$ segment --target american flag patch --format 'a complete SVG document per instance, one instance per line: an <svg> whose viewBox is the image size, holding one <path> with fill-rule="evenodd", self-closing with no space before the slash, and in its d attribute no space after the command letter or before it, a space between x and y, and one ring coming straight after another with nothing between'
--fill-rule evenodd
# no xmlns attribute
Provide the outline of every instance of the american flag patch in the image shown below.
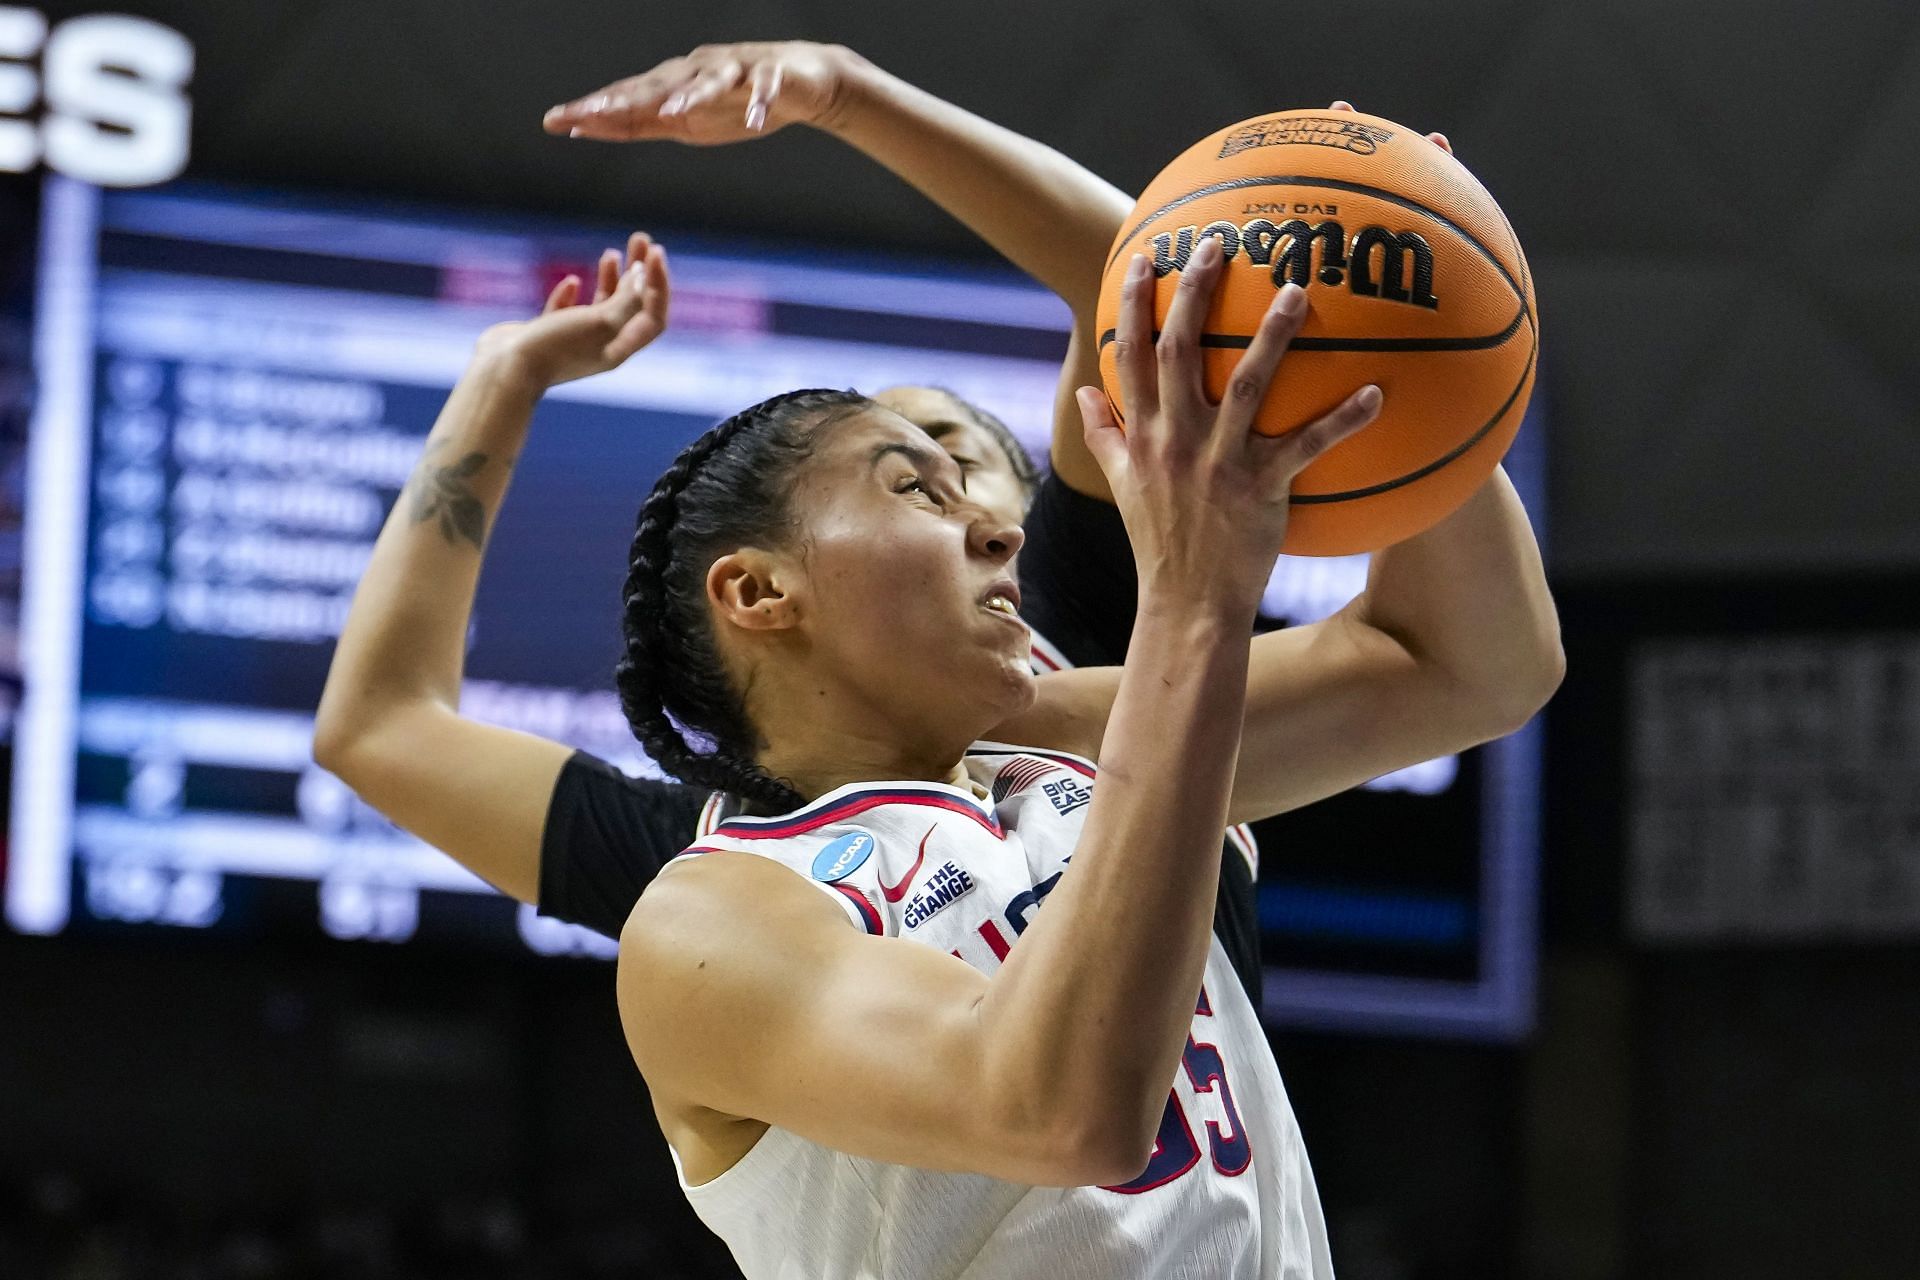
<svg viewBox="0 0 1920 1280"><path fill-rule="evenodd" d="M1038 757L1018 756L1007 764L996 776L991 789L992 798L996 804L1029 787L1060 767L1055 763Z"/></svg>

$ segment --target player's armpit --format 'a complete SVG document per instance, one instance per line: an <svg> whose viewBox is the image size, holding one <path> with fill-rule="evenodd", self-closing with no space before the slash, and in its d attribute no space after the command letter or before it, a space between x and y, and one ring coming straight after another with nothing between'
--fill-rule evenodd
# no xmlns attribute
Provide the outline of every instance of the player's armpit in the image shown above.
<svg viewBox="0 0 1920 1280"><path fill-rule="evenodd" d="M392 706L345 741L316 740L316 762L345 781L360 797L398 825L446 853L494 887L520 901L538 904L543 829L556 782L573 749L543 738L471 720L433 701L420 700Z"/></svg>
<svg viewBox="0 0 1920 1280"><path fill-rule="evenodd" d="M629 1046L693 1183L722 1173L745 1149L724 1150L736 1137L701 1151L703 1134L737 1132L731 1118L758 1120L847 1153L930 1169L972 1172L1038 1185L1081 1185L1126 1179L1129 1143L1104 1135L1091 1107L1043 1088L1017 1070L1023 1046L988 1042L980 1017L989 979L956 958L912 941L866 935L821 891L786 868L751 854L716 852L670 866L644 894L622 934L617 993ZM1030 1059L1045 1061L1044 1046L1035 1046Z"/></svg>

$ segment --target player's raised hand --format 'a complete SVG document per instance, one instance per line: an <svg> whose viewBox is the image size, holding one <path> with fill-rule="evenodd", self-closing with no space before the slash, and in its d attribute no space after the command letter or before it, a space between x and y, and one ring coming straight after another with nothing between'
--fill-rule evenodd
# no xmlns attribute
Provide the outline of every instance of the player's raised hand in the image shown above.
<svg viewBox="0 0 1920 1280"><path fill-rule="evenodd" d="M1252 423L1284 355L1308 313L1307 293L1293 284L1280 289L1229 381L1225 400L1215 405L1204 388L1201 334L1224 263L1217 238L1207 237L1195 246L1158 335L1153 332L1155 276L1145 255L1135 255L1123 288L1115 333L1116 368L1127 419L1123 429L1106 395L1089 386L1077 393L1087 445L1106 474L1133 543L1145 603L1150 590L1171 591L1188 606L1218 607L1251 617L1286 532L1292 481L1311 461L1376 418L1383 399L1378 386L1363 386L1332 410L1274 438L1254 433Z"/></svg>
<svg viewBox="0 0 1920 1280"><path fill-rule="evenodd" d="M644 72L550 109L542 121L547 132L604 141L667 139L700 145L715 145L754 139L793 123L823 123L841 103L849 67L858 57L844 48L799 41L705 45Z"/></svg>
<svg viewBox="0 0 1920 1280"><path fill-rule="evenodd" d="M544 387L611 370L658 337L667 325L671 286L666 250L644 233L634 232L623 255L616 249L605 250L597 264L592 302L581 302L583 281L571 274L554 286L539 318L493 326L479 339L480 356L507 359Z"/></svg>

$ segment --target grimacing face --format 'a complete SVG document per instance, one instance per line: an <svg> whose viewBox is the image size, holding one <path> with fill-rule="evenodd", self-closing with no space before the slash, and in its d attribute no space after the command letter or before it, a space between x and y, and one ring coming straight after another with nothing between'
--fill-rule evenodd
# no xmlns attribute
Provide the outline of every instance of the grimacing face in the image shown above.
<svg viewBox="0 0 1920 1280"><path fill-rule="evenodd" d="M930 387L904 385L885 389L875 394L872 399L925 431L960 466L966 495L1005 522L1021 524L1031 497L997 438L977 421L971 407L948 391Z"/></svg>
<svg viewBox="0 0 1920 1280"><path fill-rule="evenodd" d="M875 407L838 421L825 435L795 484L794 509L802 533L800 623L808 679L853 701L860 721L879 733L908 735L916 741L970 741L1031 703L1035 683L1028 664L1030 632L1017 615L1019 597L1012 564L1023 540L1017 519L992 510L966 491L961 465L920 428L887 408Z"/></svg>

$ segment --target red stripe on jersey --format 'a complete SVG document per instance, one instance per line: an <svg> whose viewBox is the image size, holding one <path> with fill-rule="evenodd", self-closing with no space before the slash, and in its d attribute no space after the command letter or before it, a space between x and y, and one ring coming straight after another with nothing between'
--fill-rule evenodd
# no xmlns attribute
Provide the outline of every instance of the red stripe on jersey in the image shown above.
<svg viewBox="0 0 1920 1280"><path fill-rule="evenodd" d="M842 883L833 883L829 887L843 894L855 904L861 915L868 933L877 936L884 934L884 926L876 908L859 889Z"/></svg>
<svg viewBox="0 0 1920 1280"><path fill-rule="evenodd" d="M1037 631L1030 632L1029 664L1036 674L1044 674L1070 668L1075 664L1043 635Z"/></svg>
<svg viewBox="0 0 1920 1280"><path fill-rule="evenodd" d="M1259 849L1257 839L1249 826L1244 823L1228 828L1226 834L1227 839L1236 849L1247 863L1252 874L1258 878Z"/></svg>
<svg viewBox="0 0 1920 1280"><path fill-rule="evenodd" d="M987 920L980 925L977 930L989 946L998 960L1005 960L1011 948L993 920Z"/></svg>
<svg viewBox="0 0 1920 1280"><path fill-rule="evenodd" d="M996 818L956 797L927 791L879 790L850 795L814 811L785 820L748 824L737 818L721 824L715 831L732 839L775 839L805 833L880 806L903 803L938 808L970 818L999 839L1004 833Z"/></svg>
<svg viewBox="0 0 1920 1280"><path fill-rule="evenodd" d="M884 876L879 877L877 883L883 897L888 903L897 903L904 897L911 882L923 864L928 841L938 829L937 825L930 828L920 843L915 861L906 873L896 885L890 886L885 883Z"/></svg>

